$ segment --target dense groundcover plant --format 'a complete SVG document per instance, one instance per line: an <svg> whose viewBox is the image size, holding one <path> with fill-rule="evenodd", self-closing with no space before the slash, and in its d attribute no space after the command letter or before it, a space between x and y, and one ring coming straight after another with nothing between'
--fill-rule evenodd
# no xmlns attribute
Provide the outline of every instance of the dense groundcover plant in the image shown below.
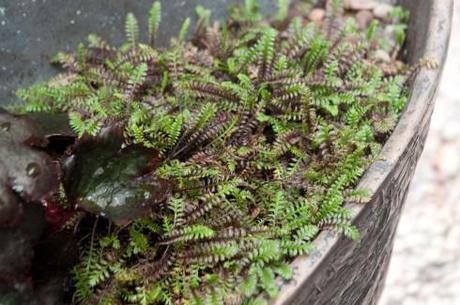
<svg viewBox="0 0 460 305"><path fill-rule="evenodd" d="M339 1L328 1L325 20L309 23L303 16L305 3L289 11L287 1L280 1L280 11L272 21L263 20L255 1L247 0L244 5L231 7L228 22L210 24L211 11L197 7L199 19L193 37L187 41L191 19L186 19L180 32L167 49L154 47L161 16L160 2L153 3L148 24L149 42L139 42L140 27L134 15L128 14L126 21L127 42L119 48L113 47L96 35L90 35L88 46L81 45L74 54L58 54L54 60L67 70L49 81L18 92L25 101L23 112L68 113L71 126L79 138L59 158L63 171L57 205L67 213L64 224L58 222L58 230L72 229L80 238L81 260L72 271L75 290L72 302L77 304L264 304L263 298L276 297L275 277L291 279L290 259L311 252L312 242L321 230L334 230L351 238L358 238L358 233L351 223L351 212L342 207L346 201L366 201L366 190L355 189L356 183L366 169L379 155L380 148L394 127L407 99L406 84L420 67L434 65L425 59L410 69L392 57L388 63L373 55L383 48L396 55L404 39L405 12L397 8L392 16L397 39L385 39L380 23L374 20L365 31L358 30L354 18L347 18Z"/></svg>

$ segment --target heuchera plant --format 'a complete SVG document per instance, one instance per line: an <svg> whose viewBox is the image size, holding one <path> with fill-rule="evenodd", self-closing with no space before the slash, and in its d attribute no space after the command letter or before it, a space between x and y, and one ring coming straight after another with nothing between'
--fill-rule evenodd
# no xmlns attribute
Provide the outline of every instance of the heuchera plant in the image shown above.
<svg viewBox="0 0 460 305"><path fill-rule="evenodd" d="M293 273L289 265L291 258L310 253L314 239L321 230L333 230L355 239L359 234L351 222L351 212L342 206L346 201L366 201L367 191L354 188L366 169L379 155L380 148L394 127L407 99L406 85L421 66L433 68L435 64L426 59L410 69L394 57L387 63L374 55L381 48L395 54L404 40L404 30L396 31L396 38L383 36L383 25L374 20L365 31L358 30L355 20L344 14L340 1L327 1L325 21L309 22L305 17L307 3L289 11L289 1L280 1L280 11L273 21L263 19L254 0L246 0L244 5L231 7L227 23L210 23L211 12L202 7L197 7L198 21L191 40L186 40L191 22L187 19L169 48L157 48L155 43L161 17L161 2L155 2L150 12L147 44L139 41L140 28L134 14L128 14L126 21L126 43L117 49L96 35L89 35L89 45L81 45L74 54L59 53L54 60L67 70L49 81L18 92L25 101L23 112L67 113L74 134L59 153L53 152L59 165L60 191L48 203L47 218L54 231L69 230L79 239L80 259L73 271L73 304L263 304L262 296L269 298L277 295L276 276L289 280ZM391 21L401 29L407 15L398 8ZM18 149L28 149L18 140ZM36 162L49 162L43 156Z"/></svg>

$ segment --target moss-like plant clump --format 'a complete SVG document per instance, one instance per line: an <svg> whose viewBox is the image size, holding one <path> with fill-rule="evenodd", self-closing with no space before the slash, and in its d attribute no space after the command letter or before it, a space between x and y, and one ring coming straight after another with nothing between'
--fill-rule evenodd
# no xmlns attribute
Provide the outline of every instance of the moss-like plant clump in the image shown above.
<svg viewBox="0 0 460 305"><path fill-rule="evenodd" d="M405 13L397 9L389 22L395 23L396 39L382 35L384 26L374 20L365 31L359 30L353 17L348 18L338 1L327 1L326 18L312 23L305 17L307 4L300 4L293 10L288 9L289 1L280 1L280 10L273 21L263 20L256 2L247 0L244 5L232 7L226 24L210 23L211 12L202 7L197 8L198 22L192 39L186 40L191 22L188 18L169 48L154 47L161 16L160 2L155 2L150 12L147 45L139 41L140 28L134 15L128 14L126 21L127 43L116 49L96 35L89 35L89 45L79 47L75 54L58 54L54 60L67 70L50 81L19 92L27 112L67 112L78 139L61 158L63 173L59 206L76 213L61 229L75 225L80 240L81 260L74 270L74 304L264 304L258 296L275 297L277 293L276 277L291 278L290 259L311 251L312 242L321 230L333 230L355 239L359 234L351 223L351 212L343 207L345 202L365 200L367 191L354 188L366 169L379 155L380 148L393 129L407 100L405 85L419 67L432 64L427 60L412 69L391 57L385 60L375 54L397 50L404 40Z"/></svg>

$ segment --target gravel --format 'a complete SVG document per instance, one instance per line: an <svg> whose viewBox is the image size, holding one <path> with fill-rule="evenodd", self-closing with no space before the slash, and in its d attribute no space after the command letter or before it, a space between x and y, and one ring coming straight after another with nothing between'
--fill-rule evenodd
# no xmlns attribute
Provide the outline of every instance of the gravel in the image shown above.
<svg viewBox="0 0 460 305"><path fill-rule="evenodd" d="M460 304L460 89L460 1L456 1L455 6L453 30L449 55L439 93L425 149L418 166L398 229L394 250L385 288L379 305L453 305Z"/></svg>

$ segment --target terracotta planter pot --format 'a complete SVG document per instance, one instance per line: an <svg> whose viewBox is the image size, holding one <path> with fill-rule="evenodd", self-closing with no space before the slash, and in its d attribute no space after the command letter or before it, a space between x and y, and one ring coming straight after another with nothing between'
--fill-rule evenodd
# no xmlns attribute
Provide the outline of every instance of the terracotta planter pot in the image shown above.
<svg viewBox="0 0 460 305"><path fill-rule="evenodd" d="M366 204L349 204L355 215L355 222L361 233L361 240L352 241L328 232L321 233L315 242L316 250L308 256L298 258L293 262L296 277L288 283L279 283L282 287L279 297L270 304L284 304L347 305L376 304L381 292L392 250L395 231L410 182L423 147L444 62L446 57L453 9L453 0L402 0L402 4L411 11L411 22L409 28L407 47L407 60L412 63L423 56L435 59L441 64L438 70L421 72L412 85L409 103L396 129L384 147L382 160L375 162L360 181L360 186L372 190L372 200ZM49 60L57 51L74 49L91 31L95 31L116 44L123 40L123 23L126 13L132 11L139 17L140 24L145 24L147 8L151 6L151 0L76 0L72 1L56 0L38 0L33 2L8 1L0 5L0 105L14 101L14 90L48 78L57 71L49 65ZM224 18L227 5L235 0L163 0L163 20L160 30L160 43L166 45L170 36L177 34L183 19L194 14L194 8L198 3L213 10L213 17ZM263 0L264 11L274 11L277 0Z"/></svg>

